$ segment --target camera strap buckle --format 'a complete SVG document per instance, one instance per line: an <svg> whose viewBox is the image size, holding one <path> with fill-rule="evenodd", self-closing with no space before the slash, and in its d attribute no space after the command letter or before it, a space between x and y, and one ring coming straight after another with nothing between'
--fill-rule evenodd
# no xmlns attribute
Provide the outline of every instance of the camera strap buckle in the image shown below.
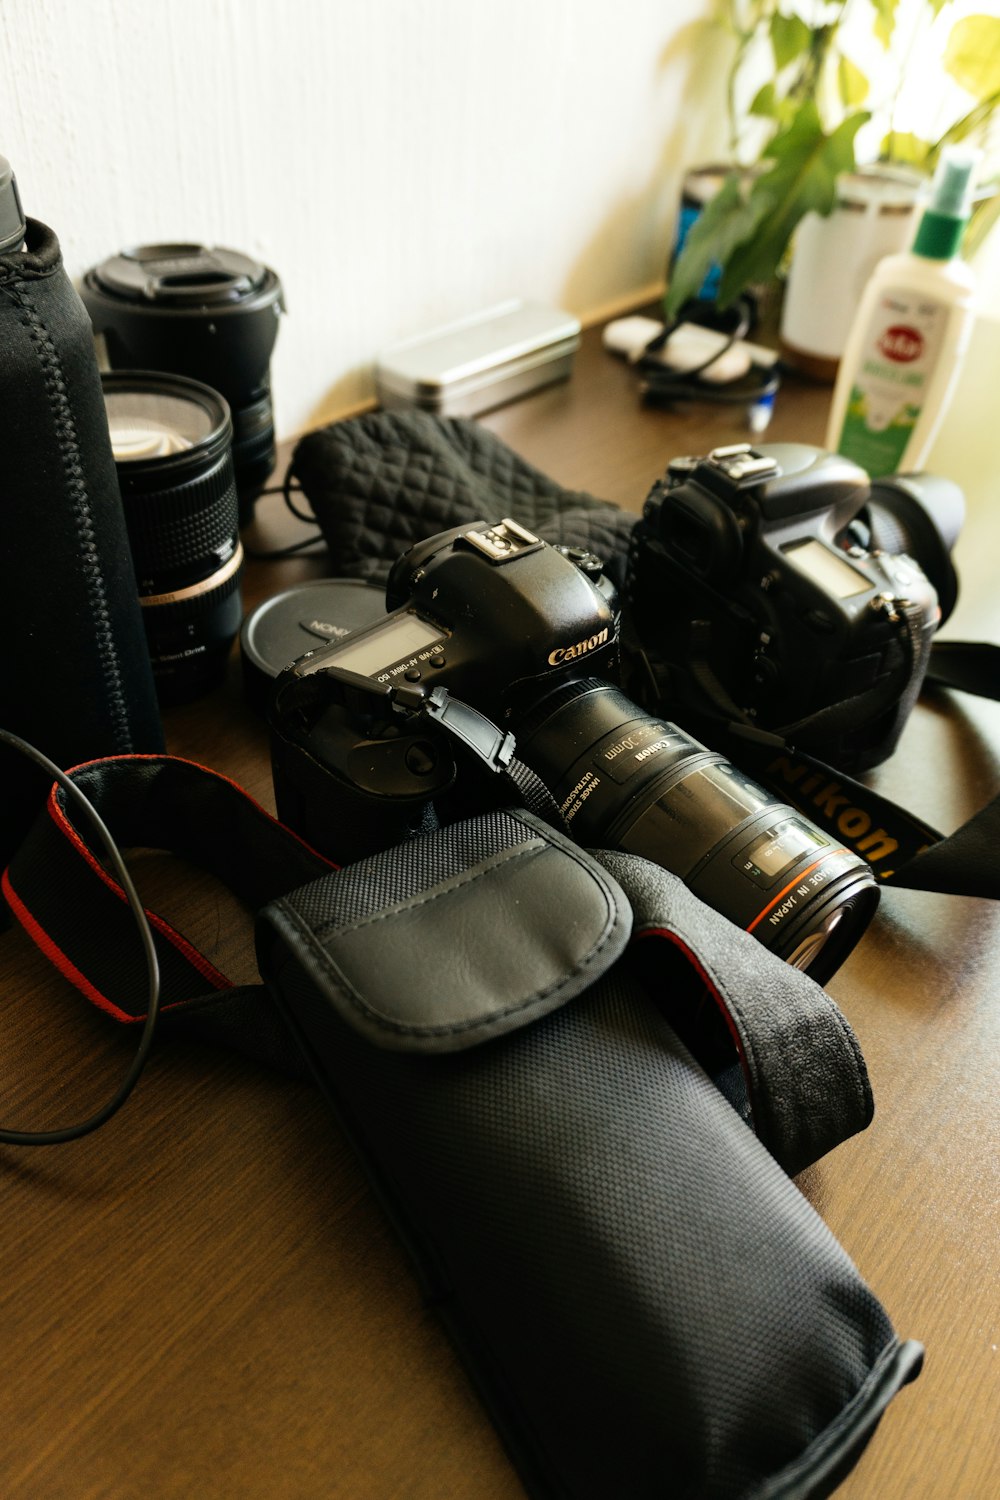
<svg viewBox="0 0 1000 1500"><path fill-rule="evenodd" d="M403 708L423 713L494 772L503 773L508 771L513 760L515 745L514 736L499 729L493 722L461 700L455 699L443 685L437 685L431 689L405 686L391 690L393 702Z"/></svg>
<svg viewBox="0 0 1000 1500"><path fill-rule="evenodd" d="M515 740L474 708L452 696L442 684L429 689L421 684L401 683L397 685L382 683L344 668L328 667L321 672L291 678L282 704L284 712L297 705L292 692L296 690L303 703L339 701L353 714L387 719L395 712L407 717L423 716L433 722L495 772L502 773L509 770L514 756Z"/></svg>
<svg viewBox="0 0 1000 1500"><path fill-rule="evenodd" d="M569 834L568 824L552 793L535 772L515 756L516 741L512 733L506 733L469 705L453 697L443 685L437 685L431 689L408 685L392 690L393 704L424 714L472 753L491 770L503 776L519 803L563 833Z"/></svg>

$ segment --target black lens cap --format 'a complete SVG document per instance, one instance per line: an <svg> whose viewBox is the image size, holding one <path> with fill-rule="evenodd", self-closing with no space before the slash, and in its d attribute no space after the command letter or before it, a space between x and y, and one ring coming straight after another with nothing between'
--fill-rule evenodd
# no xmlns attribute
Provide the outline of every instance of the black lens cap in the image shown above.
<svg viewBox="0 0 1000 1500"><path fill-rule="evenodd" d="M250 705L264 715L274 678L288 665L323 643L342 639L386 617L385 589L356 579L327 579L298 585L271 597L245 616L240 633L241 659L245 694Z"/></svg>
<svg viewBox="0 0 1000 1500"><path fill-rule="evenodd" d="M210 247L195 243L164 243L139 246L110 257L87 273L95 288L110 296L149 307L221 306L244 302L262 290L269 279L276 280L267 267L243 253L223 247Z"/></svg>

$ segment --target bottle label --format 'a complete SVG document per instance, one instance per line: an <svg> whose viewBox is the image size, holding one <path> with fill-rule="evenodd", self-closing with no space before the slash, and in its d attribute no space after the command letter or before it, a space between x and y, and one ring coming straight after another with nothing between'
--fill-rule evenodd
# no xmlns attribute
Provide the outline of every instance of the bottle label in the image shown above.
<svg viewBox="0 0 1000 1500"><path fill-rule="evenodd" d="M887 474L897 470L924 406L926 392L944 340L949 309L946 303L922 293L886 292L877 303L864 338L861 361L846 407L838 449L872 474Z"/></svg>

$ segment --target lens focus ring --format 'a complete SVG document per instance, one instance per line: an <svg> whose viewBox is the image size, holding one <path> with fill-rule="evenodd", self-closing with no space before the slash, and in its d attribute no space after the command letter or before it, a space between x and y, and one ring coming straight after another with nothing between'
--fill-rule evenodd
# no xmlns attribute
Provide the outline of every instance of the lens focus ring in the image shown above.
<svg viewBox="0 0 1000 1500"><path fill-rule="evenodd" d="M200 564L215 567L219 558L231 550L238 527L238 500L231 460L227 454L209 471L173 489L163 491L154 497L147 494L130 495L122 482L130 545L137 575L141 578L162 578L166 574Z"/></svg>

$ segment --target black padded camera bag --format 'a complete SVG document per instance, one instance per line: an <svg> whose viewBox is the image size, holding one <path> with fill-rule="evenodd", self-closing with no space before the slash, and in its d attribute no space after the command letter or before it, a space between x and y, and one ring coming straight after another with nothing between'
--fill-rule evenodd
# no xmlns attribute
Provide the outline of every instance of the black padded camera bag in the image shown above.
<svg viewBox="0 0 1000 1500"><path fill-rule="evenodd" d="M495 814L445 829L298 890L265 908L257 924L260 967L288 1016L507 1444L531 1495L549 1500L704 1500L828 1495L855 1460L891 1396L919 1367L919 1346L899 1344L878 1301L764 1144L792 1171L812 1160L851 1115L857 1127L868 1119L867 1079L852 1037L823 992L703 906L663 870L627 855L588 856L527 814ZM753 1135L663 1014L696 1005L725 994L740 1045ZM635 911L639 946L656 945L658 963L638 965L622 955ZM757 989L740 990L752 971Z"/></svg>
<svg viewBox="0 0 1000 1500"><path fill-rule="evenodd" d="M851 1030L826 992L703 904L670 874L633 855L585 852L527 811L502 809L424 835L337 872L219 775L165 756L94 763L73 773L121 842L169 847L212 869L257 909L257 956L267 987L234 988L168 924L154 918L163 979L164 1026L282 1061L279 1014L339 1116L535 1500L753 1500L828 1496L857 1459L894 1392L920 1369L920 1346L897 1340L884 1309L789 1177L869 1122L872 1104L865 1067ZM135 1020L142 966L128 912L59 789L5 876L5 893L26 929L107 1012Z"/></svg>

